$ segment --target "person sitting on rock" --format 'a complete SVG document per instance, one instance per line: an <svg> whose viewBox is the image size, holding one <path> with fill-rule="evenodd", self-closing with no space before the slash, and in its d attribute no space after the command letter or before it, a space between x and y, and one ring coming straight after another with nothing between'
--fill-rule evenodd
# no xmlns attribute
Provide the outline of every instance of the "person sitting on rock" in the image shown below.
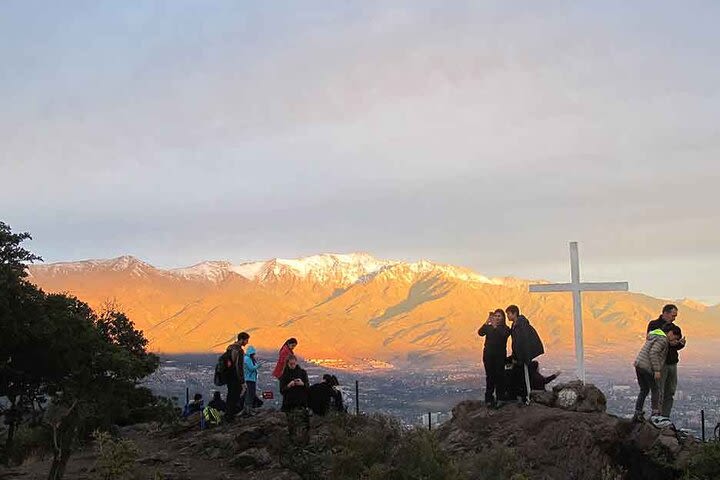
<svg viewBox="0 0 720 480"><path fill-rule="evenodd" d="M547 384L555 380L561 373L560 371L556 371L555 373L551 375L546 377L542 375L539 371L539 365L538 361L533 360L528 367L529 371L531 390L540 390L544 391Z"/></svg>
<svg viewBox="0 0 720 480"><path fill-rule="evenodd" d="M644 414L644 405L647 395L651 394L652 421L661 418L662 408L662 386L661 381L668 351L670 345L676 345L682 337L682 331L677 325L671 324L665 331L660 328L648 332L647 338L634 363L637 379L640 389L636 403L633 421L642 421Z"/></svg>
<svg viewBox="0 0 720 480"><path fill-rule="evenodd" d="M222 400L220 392L215 391L212 399L209 403L207 407L203 410L203 415L207 423L211 425L217 425L221 422L223 415L226 410L226 402Z"/></svg>
<svg viewBox="0 0 720 480"><path fill-rule="evenodd" d="M222 400L221 392L215 391L211 400L208 405L208 406L217 410L221 412L226 412L226 402Z"/></svg>
<svg viewBox="0 0 720 480"><path fill-rule="evenodd" d="M345 411L343 403L342 394L338 387L339 383L337 379L334 375L324 374L322 382L312 385L309 390L309 405L314 414L322 416L328 413L331 409L341 412Z"/></svg>
<svg viewBox="0 0 720 480"><path fill-rule="evenodd" d="M306 371L298 365L297 359L294 355L290 355L287 359L286 365L279 380L281 393L283 397L281 410L286 413L290 437L294 441L299 429L301 434L301 442L307 443L309 436L309 417L307 409L308 405L308 399L309 383Z"/></svg>
<svg viewBox="0 0 720 480"><path fill-rule="evenodd" d="M194 413L203 411L203 399L202 394L196 393L194 396L193 401L189 402L185 407L183 413L183 417L186 417Z"/></svg>

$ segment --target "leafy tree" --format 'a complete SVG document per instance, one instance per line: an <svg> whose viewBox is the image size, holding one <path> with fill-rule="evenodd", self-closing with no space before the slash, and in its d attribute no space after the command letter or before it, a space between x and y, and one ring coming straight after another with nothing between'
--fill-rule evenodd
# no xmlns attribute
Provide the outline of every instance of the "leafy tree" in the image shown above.
<svg viewBox="0 0 720 480"><path fill-rule="evenodd" d="M134 410L142 410L159 404L148 390L139 386L139 382L157 368L159 361L157 356L147 351L148 342L127 316L115 308L109 308L98 315L84 302L66 294L46 294L27 281L26 263L40 258L20 247L20 242L31 237L26 234L13 234L6 224L0 223L0 374L0 397L7 397L11 406L9 446L12 441L12 430L21 420L23 411L43 410L42 406L46 398L49 406L42 416L42 422L52 433L53 460L48 479L57 480L62 478L69 458L76 445L98 428L107 428L119 421L131 421Z"/></svg>
<svg viewBox="0 0 720 480"><path fill-rule="evenodd" d="M22 241L32 238L28 233L13 233L9 225L0 221L0 397L6 397L10 407L0 408L0 412L5 416L5 423L9 426L5 448L7 452L11 449L16 429L23 417L31 408L38 396L39 385L36 368L23 369L21 365L27 362L22 357L32 356L32 346L37 344L35 337L42 331L41 314L42 292L25 280L27 263L37 261L42 259L21 246Z"/></svg>

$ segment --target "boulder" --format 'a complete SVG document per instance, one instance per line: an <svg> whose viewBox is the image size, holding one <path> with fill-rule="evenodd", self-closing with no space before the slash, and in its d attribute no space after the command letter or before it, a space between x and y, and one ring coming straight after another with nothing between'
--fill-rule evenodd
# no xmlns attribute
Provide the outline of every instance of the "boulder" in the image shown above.
<svg viewBox="0 0 720 480"><path fill-rule="evenodd" d="M592 384L584 384L579 381L573 381L568 383L555 386L552 391L535 391L531 392L531 400L537 403L551 407L560 408L566 410L586 413L597 412L605 412L607 405L606 397L597 387Z"/></svg>

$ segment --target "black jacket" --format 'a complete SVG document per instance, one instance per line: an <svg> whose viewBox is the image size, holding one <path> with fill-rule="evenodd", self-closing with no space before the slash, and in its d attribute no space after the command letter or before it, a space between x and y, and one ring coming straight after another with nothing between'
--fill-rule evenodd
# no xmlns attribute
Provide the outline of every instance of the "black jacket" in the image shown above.
<svg viewBox="0 0 720 480"><path fill-rule="evenodd" d="M283 395L282 407L282 411L287 411L298 408L304 408L308 406L308 394L309 388L308 383L308 377L306 371L297 365L294 369L285 368L279 381L281 394ZM302 379L303 386L294 386L288 389L288 384L295 379Z"/></svg>
<svg viewBox="0 0 720 480"><path fill-rule="evenodd" d="M545 386L553 381L557 378L556 373L546 377L539 372L539 368L536 362L531 362L529 369L529 375L531 390L546 390Z"/></svg>
<svg viewBox="0 0 720 480"><path fill-rule="evenodd" d="M544 353L544 348L541 340L535 329L531 326L528 320L524 315L520 315L511 328L512 346L512 358L521 363L526 364Z"/></svg>
<svg viewBox="0 0 720 480"><path fill-rule="evenodd" d="M309 390L309 406L314 413L318 415L325 415L330 409L332 404L334 404L334 409L338 411L344 411L342 396L341 392L340 392L325 382L321 382L311 386Z"/></svg>
<svg viewBox="0 0 720 480"><path fill-rule="evenodd" d="M507 354L507 341L511 333L510 328L505 325L501 325L497 327L488 324L484 324L478 331L478 336L486 336L484 347L483 358L492 357L500 357L505 358Z"/></svg>
<svg viewBox="0 0 720 480"><path fill-rule="evenodd" d="M684 344L669 345L666 360L666 365L676 365L679 361L679 356L678 351L684 348L686 344L682 343ZM661 329L665 330L666 325L667 327L667 323L661 316L657 319L649 322L647 328L648 333L653 330L657 329Z"/></svg>

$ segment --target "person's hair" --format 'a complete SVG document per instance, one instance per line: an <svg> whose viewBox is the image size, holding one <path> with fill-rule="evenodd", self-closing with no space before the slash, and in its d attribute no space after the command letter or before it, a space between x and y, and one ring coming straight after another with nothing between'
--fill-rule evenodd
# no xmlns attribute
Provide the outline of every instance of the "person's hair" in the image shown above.
<svg viewBox="0 0 720 480"><path fill-rule="evenodd" d="M215 400L221 400L221 393L218 391L214 391L213 398Z"/></svg>
<svg viewBox="0 0 720 480"><path fill-rule="evenodd" d="M297 361L297 357L294 355L289 355L286 360L285 364L285 368L288 368L289 363L292 359L293 360Z"/></svg>
<svg viewBox="0 0 720 480"><path fill-rule="evenodd" d="M673 324L666 326L663 330L667 333L672 333L676 336L680 338L682 338L682 331L680 327L674 324Z"/></svg>
<svg viewBox="0 0 720 480"><path fill-rule="evenodd" d="M673 304L667 304L663 307L662 312L663 314L672 312L674 310L678 310L677 306Z"/></svg>
<svg viewBox="0 0 720 480"><path fill-rule="evenodd" d="M324 382L330 386L338 386L339 382L336 376L328 374L324 374L322 378Z"/></svg>
<svg viewBox="0 0 720 480"><path fill-rule="evenodd" d="M520 311L517 305L509 305L505 310L508 314L513 313L516 315L519 315Z"/></svg>
<svg viewBox="0 0 720 480"><path fill-rule="evenodd" d="M505 312L501 309L497 309L492 313L496 314L500 314L501 316L501 324L505 326L506 326L506 316Z"/></svg>
<svg viewBox="0 0 720 480"><path fill-rule="evenodd" d="M247 332L240 332L237 337L238 341L247 340L249 340L250 336Z"/></svg>
<svg viewBox="0 0 720 480"><path fill-rule="evenodd" d="M194 396L194 400L197 401L202 399L202 394L198 393L197 392Z"/></svg>
<svg viewBox="0 0 720 480"><path fill-rule="evenodd" d="M283 346L287 346L292 343L296 344L297 346L298 342L297 339L293 337L291 337L284 342Z"/></svg>

